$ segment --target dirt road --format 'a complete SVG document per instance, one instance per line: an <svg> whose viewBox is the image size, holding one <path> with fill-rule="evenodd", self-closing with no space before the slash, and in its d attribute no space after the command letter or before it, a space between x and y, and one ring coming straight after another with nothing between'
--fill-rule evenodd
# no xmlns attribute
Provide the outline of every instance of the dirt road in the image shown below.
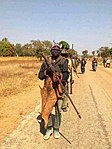
<svg viewBox="0 0 112 149"><path fill-rule="evenodd" d="M91 66L88 62L87 64L86 70L85 74L79 74L80 79L75 77L75 81L73 89L73 95L71 95L71 96L79 111L81 116L82 116L82 119L79 119L70 102L69 104L69 108L67 113L63 113L62 121L62 125L60 130L61 136L61 138L57 140L53 138L53 135L49 140L45 141L43 140L43 136L40 132L40 126L38 122L37 121L37 115L40 110L40 101L38 104L36 108L35 107L35 111L25 116L20 124L17 129L12 132L5 140L1 147L1 149L111 149L112 147L112 70L107 68L107 69L99 66L96 72L91 71ZM33 95L29 95L36 99L38 97L40 100L40 97L36 91L32 90L29 92ZM28 96L28 94L25 95ZM40 84L42 83L41 81Z"/></svg>

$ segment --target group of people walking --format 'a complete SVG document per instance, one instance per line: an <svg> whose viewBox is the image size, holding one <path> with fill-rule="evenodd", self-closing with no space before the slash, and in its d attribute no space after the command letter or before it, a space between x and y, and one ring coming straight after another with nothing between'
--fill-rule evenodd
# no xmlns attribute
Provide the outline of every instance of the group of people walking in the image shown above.
<svg viewBox="0 0 112 149"><path fill-rule="evenodd" d="M39 69L38 77L39 79L44 81L44 85L43 88L40 88L41 90L42 105L41 112L41 119L44 123L45 132L43 138L45 139L43 140L48 140L52 134L56 140L60 138L60 134L59 130L60 130L62 116L62 112L67 112L68 104L68 100L67 93L68 95L72 93L70 89L71 86L72 88L74 72L76 73L76 68L79 64L78 59L77 60L66 53L63 53L61 47L60 48L59 44L54 44L51 48L51 56L48 61L45 57L45 60L41 66L40 71ZM74 107L73 103L72 104Z"/></svg>
<svg viewBox="0 0 112 149"><path fill-rule="evenodd" d="M61 124L62 115L62 111L67 113L68 101L64 91L65 90L68 90L67 86L68 82L70 82L72 86L73 80L70 79L70 75L71 75L71 77L73 72L77 73L76 70L76 69L80 63L81 67L81 72L83 73L85 72L86 60L83 58L80 60L73 57L68 57L68 55L66 54L62 54L62 50L59 44L54 44L51 48L51 57L48 62L46 58L45 60L41 66L40 71L39 69L38 77L40 80L44 80L44 84L43 88L40 88L41 90L42 103L41 114L41 119L44 123L45 132L44 137L43 135L44 140L48 140L53 133L55 139L60 139L60 132L59 132ZM92 61L92 69L96 71L97 64L97 60L95 57ZM70 68L72 67L73 69Z"/></svg>

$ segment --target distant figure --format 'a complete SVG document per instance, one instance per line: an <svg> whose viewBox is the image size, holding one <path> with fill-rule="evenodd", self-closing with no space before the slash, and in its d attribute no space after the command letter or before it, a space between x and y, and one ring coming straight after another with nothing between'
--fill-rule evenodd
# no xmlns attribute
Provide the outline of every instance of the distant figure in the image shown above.
<svg viewBox="0 0 112 149"><path fill-rule="evenodd" d="M73 61L73 65L74 64L76 68L78 67L80 63L80 59L76 56L74 56L72 57Z"/></svg>
<svg viewBox="0 0 112 149"><path fill-rule="evenodd" d="M103 66L106 67L106 60L108 59L104 58L103 61Z"/></svg>
<svg viewBox="0 0 112 149"><path fill-rule="evenodd" d="M97 63L97 59L95 57L92 61L92 67L93 71L96 71Z"/></svg>
<svg viewBox="0 0 112 149"><path fill-rule="evenodd" d="M86 61L83 57L80 62L81 64L81 72L84 73L85 71L85 69Z"/></svg>
<svg viewBox="0 0 112 149"><path fill-rule="evenodd" d="M109 69L110 65L110 60L108 58L106 61L106 67L108 67Z"/></svg>

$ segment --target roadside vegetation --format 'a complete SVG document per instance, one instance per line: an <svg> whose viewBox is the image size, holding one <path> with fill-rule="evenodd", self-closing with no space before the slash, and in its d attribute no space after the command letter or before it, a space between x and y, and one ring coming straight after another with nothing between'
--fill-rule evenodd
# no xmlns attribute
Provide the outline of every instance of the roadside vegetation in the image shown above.
<svg viewBox="0 0 112 149"><path fill-rule="evenodd" d="M14 44L9 41L8 38L4 37L6 38L1 39L0 42L0 57L16 57L14 56L19 57L30 56L34 57L35 56L41 60L42 60L41 50L46 56L48 56L49 58L50 54L50 48L51 48L53 44L52 41L46 40L42 41L38 40L32 40L28 43L26 43L23 45L22 45L19 43ZM103 58L107 57L112 58L112 48L106 47L100 47L99 49L95 50L93 50L91 54L88 54L88 49L84 49L84 51L82 48L82 56L88 58L88 57L90 58L96 56L102 58ZM69 54L73 55L78 56L78 52L77 50L73 48L73 44L72 43L72 48L70 48L70 46L68 42L66 41L60 41L59 43L62 49L67 51Z"/></svg>
<svg viewBox="0 0 112 149"><path fill-rule="evenodd" d="M50 49L52 46L52 42L47 40L42 41L38 40L31 40L30 43L25 43L27 44L22 45L19 43L15 44L15 46L12 42L11 44L7 38L3 38L0 42L0 56L4 57L11 56L11 57L15 56L19 57L20 56L24 57L22 56L35 56L41 60L42 59L41 52L41 51L45 53L44 54L47 56L50 56ZM77 51L74 49L70 49L70 48L69 44L65 41L60 41L59 43L62 49L67 50L68 53L75 55L77 55Z"/></svg>
<svg viewBox="0 0 112 149"><path fill-rule="evenodd" d="M40 68L39 61L35 58L31 58L27 57L19 58L12 57L8 58L7 57L5 58L0 58L0 82L1 86L0 89L0 93L1 97L5 97L11 95L12 95L25 91L26 88L30 86L34 86L36 80L33 79L36 79L35 74L37 73L39 66Z"/></svg>

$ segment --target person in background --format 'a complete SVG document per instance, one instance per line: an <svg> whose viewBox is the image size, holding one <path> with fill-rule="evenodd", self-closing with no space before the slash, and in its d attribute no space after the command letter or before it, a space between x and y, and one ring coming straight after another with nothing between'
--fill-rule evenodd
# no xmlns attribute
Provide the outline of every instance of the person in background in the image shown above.
<svg viewBox="0 0 112 149"><path fill-rule="evenodd" d="M106 67L106 62L107 58L105 57L103 60L103 66Z"/></svg>
<svg viewBox="0 0 112 149"><path fill-rule="evenodd" d="M110 61L107 57L106 63L106 67L108 67L109 69L110 65Z"/></svg>
<svg viewBox="0 0 112 149"><path fill-rule="evenodd" d="M85 71L85 69L86 61L83 57L80 62L81 64L81 72L84 73Z"/></svg>

